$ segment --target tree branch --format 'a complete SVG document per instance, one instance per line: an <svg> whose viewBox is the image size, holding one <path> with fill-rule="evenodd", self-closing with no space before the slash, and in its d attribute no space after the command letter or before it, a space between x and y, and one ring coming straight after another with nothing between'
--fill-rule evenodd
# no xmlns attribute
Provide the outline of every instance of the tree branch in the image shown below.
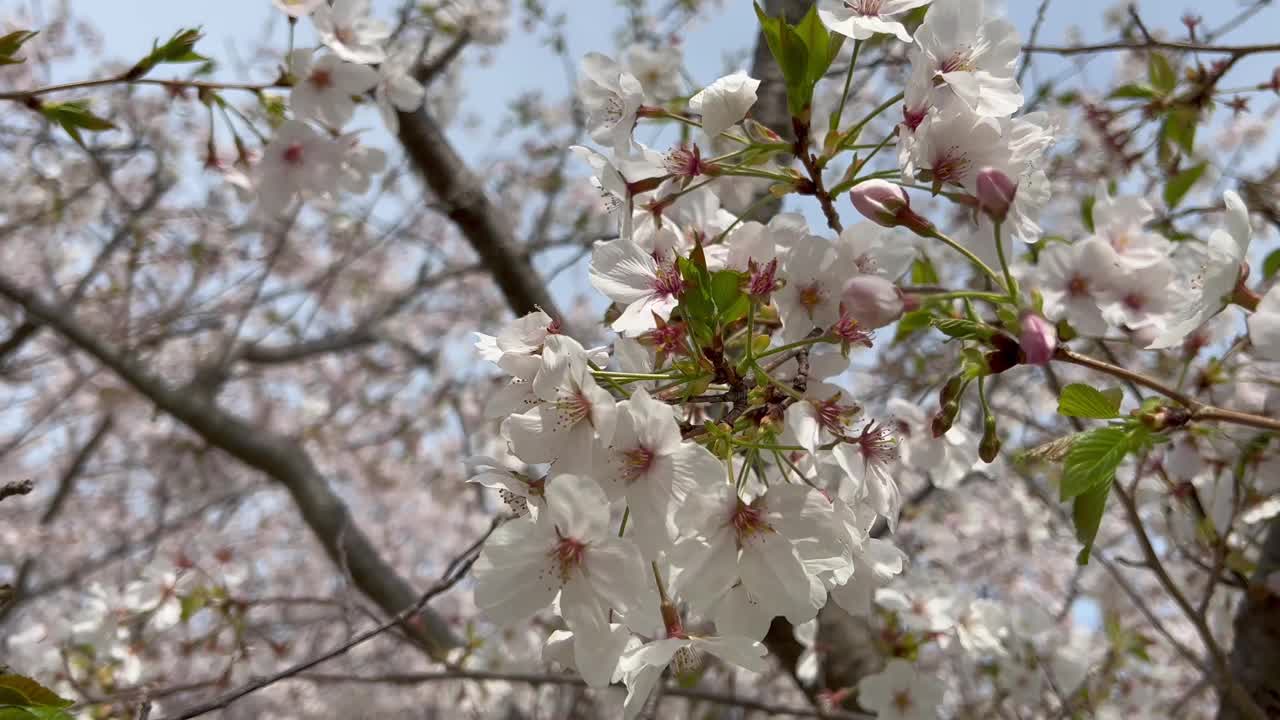
<svg viewBox="0 0 1280 720"><path fill-rule="evenodd" d="M450 562L440 580L420 596L414 604L398 613L391 619L359 634L337 647L272 675L251 682L214 700L191 708L166 720L187 720L227 707L239 699L273 684L297 675L341 655L398 625L415 626L414 617L424 611L428 603L435 597L449 590L465 577L477 558L482 544L504 519L499 515L483 536Z"/></svg>
<svg viewBox="0 0 1280 720"><path fill-rule="evenodd" d="M399 113L399 137L409 157L449 218L464 236L492 274L509 306L516 315L524 315L539 308L555 319L565 321L536 270L520 250L511 222L489 197L480 179L467 167L434 118L425 107L410 113ZM417 77L425 80L428 68L418 68Z"/></svg>
<svg viewBox="0 0 1280 720"><path fill-rule="evenodd" d="M1229 672L1269 717L1280 717L1280 674L1276 671L1280 666L1280 595L1268 586L1268 579L1280 570L1280 519L1274 517L1269 524L1265 541L1254 574L1234 621L1234 642L1229 661ZM1237 710L1224 694L1219 709L1218 720L1240 720L1249 716Z"/></svg>
<svg viewBox="0 0 1280 720"><path fill-rule="evenodd" d="M129 358L115 352L61 308L49 304L7 278L0 275L0 295L20 305L35 320L50 327L76 347L103 364L159 408L192 429L209 443L286 486L305 520L334 562L345 558L355 585L387 614L397 614L414 605L419 595L384 559L365 534L354 526L348 506L337 496L302 447L293 440L251 424L217 406L212 400L199 393L173 388ZM431 655L439 655L460 642L445 620L434 613L424 612L421 622L405 628Z"/></svg>

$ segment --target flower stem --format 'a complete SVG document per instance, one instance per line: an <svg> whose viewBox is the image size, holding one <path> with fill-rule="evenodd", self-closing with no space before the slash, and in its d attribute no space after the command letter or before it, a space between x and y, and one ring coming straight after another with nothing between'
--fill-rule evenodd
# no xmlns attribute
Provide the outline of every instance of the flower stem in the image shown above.
<svg viewBox="0 0 1280 720"><path fill-rule="evenodd" d="M770 349L758 355L756 359L762 359L777 354L819 343L832 341L830 337L824 335L818 337L805 339Z"/></svg>
<svg viewBox="0 0 1280 720"><path fill-rule="evenodd" d="M1002 222L995 222L993 234L998 258L1005 280L1005 284L1011 300L1016 307L1019 303L1018 296L1018 288L1010 270L1001 239L1001 234Z"/></svg>
<svg viewBox="0 0 1280 720"><path fill-rule="evenodd" d="M830 128L830 132L839 132L839 127L843 111L847 102L851 85L851 81L861 47L862 41L855 39L853 51L847 70L842 93L841 100L834 113Z"/></svg>
<svg viewBox="0 0 1280 720"><path fill-rule="evenodd" d="M980 270L989 277L998 285L1002 285L1004 282L1003 278L972 252L954 240L935 228L930 237L939 240L953 249L965 256L976 268Z"/></svg>
<svg viewBox="0 0 1280 720"><path fill-rule="evenodd" d="M905 96L905 92L900 92L883 103L874 109L861 119L849 132L845 134L845 138L851 142L856 139L863 128L876 117L888 109L902 100ZM846 149L848 146L843 140L836 150Z"/></svg>

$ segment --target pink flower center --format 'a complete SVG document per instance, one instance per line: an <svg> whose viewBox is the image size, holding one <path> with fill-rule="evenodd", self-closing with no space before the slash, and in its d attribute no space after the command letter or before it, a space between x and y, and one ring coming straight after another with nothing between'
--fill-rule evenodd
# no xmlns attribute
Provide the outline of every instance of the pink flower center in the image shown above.
<svg viewBox="0 0 1280 720"><path fill-rule="evenodd" d="M683 291L683 282L679 272L672 264L659 264L656 270L656 275L653 281L653 289L656 295L666 297L678 297Z"/></svg>
<svg viewBox="0 0 1280 720"><path fill-rule="evenodd" d="M873 333L865 331L859 328L857 321L850 317L842 306L840 318L831 330L832 334L839 338L844 345L861 345L868 348L873 347Z"/></svg>
<svg viewBox="0 0 1280 720"><path fill-rule="evenodd" d="M1089 283L1087 279L1080 275L1073 275L1067 284L1067 291L1070 296L1075 297L1082 297L1088 295Z"/></svg>
<svg viewBox="0 0 1280 720"><path fill-rule="evenodd" d="M911 709L913 703L909 692L905 690L901 690L894 694L893 699L893 704L900 713L905 714Z"/></svg>
<svg viewBox="0 0 1280 720"><path fill-rule="evenodd" d="M844 0L844 6L856 14L864 16L870 16L874 17L879 15L883 4L883 0Z"/></svg>
<svg viewBox="0 0 1280 720"><path fill-rule="evenodd" d="M679 323L672 323L659 326L647 333L644 337L658 349L664 352L672 353L681 350L684 345L685 332L684 325Z"/></svg>
<svg viewBox="0 0 1280 720"><path fill-rule="evenodd" d="M887 426L876 426L873 421L865 427L858 438L859 449L867 464L875 463L882 465L886 465L896 459L898 455L897 442Z"/></svg>
<svg viewBox="0 0 1280 720"><path fill-rule="evenodd" d="M904 123L910 130L915 131L923 121L927 115L927 107L917 110L908 109L904 104Z"/></svg>
<svg viewBox="0 0 1280 720"><path fill-rule="evenodd" d="M952 146L938 156L933 163L932 172L934 179L941 182L951 182L960 184L971 163L965 154L956 146Z"/></svg>
<svg viewBox="0 0 1280 720"><path fill-rule="evenodd" d="M825 294L822 287L816 282L800 289L798 296L798 301L806 310L810 312L822 302Z"/></svg>
<svg viewBox="0 0 1280 720"><path fill-rule="evenodd" d="M857 405L840 403L840 392L825 400L810 400L811 404L814 408L819 424L833 434L841 435L853 415L857 413L859 409Z"/></svg>
<svg viewBox="0 0 1280 720"><path fill-rule="evenodd" d="M649 471L653 463L655 454L652 450L642 447L637 447L633 449L621 452L622 462L622 468L621 473L624 480L629 483L634 482Z"/></svg>
<svg viewBox="0 0 1280 720"><path fill-rule="evenodd" d="M282 158L286 164L294 166L302 165L304 158L304 146L300 143L294 143L286 147L282 154Z"/></svg>
<svg viewBox="0 0 1280 720"><path fill-rule="evenodd" d="M698 146L694 145L690 146L682 145L671 150L664 159L664 166L667 171L676 176L690 178L699 176L703 173L704 167Z"/></svg>
<svg viewBox="0 0 1280 720"><path fill-rule="evenodd" d="M748 294L754 297L767 297L774 289L776 285L776 273L779 261L775 258L761 268L757 266L754 260L749 261L751 273L748 290Z"/></svg>
<svg viewBox="0 0 1280 720"><path fill-rule="evenodd" d="M592 408L591 401L582 389L576 387L571 389L562 389L555 403L556 416L556 430L565 430L585 420L589 422Z"/></svg>
<svg viewBox="0 0 1280 720"><path fill-rule="evenodd" d="M333 80L331 72L327 70L320 69L312 71L307 81L314 87L319 90L326 90L333 87Z"/></svg>
<svg viewBox="0 0 1280 720"><path fill-rule="evenodd" d="M1129 293L1124 297L1123 302L1125 306L1133 310L1142 310L1147 301L1146 297L1138 293Z"/></svg>
<svg viewBox="0 0 1280 720"><path fill-rule="evenodd" d="M748 505L739 500L735 511L730 521L737 537L737 543L740 548L753 537L761 534L774 532L772 527L765 521L763 509Z"/></svg>
<svg viewBox="0 0 1280 720"><path fill-rule="evenodd" d="M976 69L972 48L966 47L957 50L939 66L938 72L942 73L972 71Z"/></svg>
<svg viewBox="0 0 1280 720"><path fill-rule="evenodd" d="M561 536L558 542L552 551L553 557L558 566L559 574L562 581L567 582L574 570L582 566L587 548L586 544L575 539Z"/></svg>

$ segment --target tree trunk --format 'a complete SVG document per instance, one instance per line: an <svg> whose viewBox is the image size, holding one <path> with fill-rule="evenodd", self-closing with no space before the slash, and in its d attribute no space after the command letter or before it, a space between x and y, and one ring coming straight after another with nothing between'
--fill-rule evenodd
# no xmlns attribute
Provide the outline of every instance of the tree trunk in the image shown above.
<svg viewBox="0 0 1280 720"><path fill-rule="evenodd" d="M1230 671L1268 717L1280 718L1280 595L1267 585L1267 577L1280 571L1280 518L1272 518L1258 564L1234 621L1235 640L1230 659ZM1219 710L1218 720L1237 720L1244 717L1224 697Z"/></svg>

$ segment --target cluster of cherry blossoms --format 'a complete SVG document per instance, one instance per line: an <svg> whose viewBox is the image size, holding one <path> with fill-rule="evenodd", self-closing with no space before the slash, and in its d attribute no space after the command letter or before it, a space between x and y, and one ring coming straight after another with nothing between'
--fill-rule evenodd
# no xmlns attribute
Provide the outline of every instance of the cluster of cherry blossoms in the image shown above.
<svg viewBox="0 0 1280 720"><path fill-rule="evenodd" d="M799 626L812 622L829 598L855 616L871 613L886 582L904 570L905 555L882 535L895 527L903 501L895 475L918 471L945 487L957 484L977 462L977 439L957 424L940 428L923 408L895 399L890 423L865 419L859 404L836 382L848 369L851 349L872 346L874 331L899 319L910 301L896 285L917 254L907 230L929 236L933 226L911 211L901 188L871 179L850 183L855 206L871 220L830 236L811 230L802 216L782 213L763 224L724 211L713 188L715 179L756 174L748 155L790 149L777 133L747 118L760 82L741 72L722 77L687 99L688 116L654 102L672 89L651 87L611 58L592 53L583 60L579 90L592 136L606 151L574 148L589 164L608 211L618 219L619 237L595 244L590 267L591 284L617 307L611 325L620 337L609 347L586 349L549 316L536 312L478 343L482 355L511 376L486 409L501 425L511 458L476 458L477 481L496 489L520 517L491 536L476 568L476 602L492 621L517 624L553 604L568 629L549 638L546 656L578 670L591 686L625 683L627 717L637 714L666 667L688 672L705 652L749 671L764 670L762 640L775 616ZM945 2L934 7L917 33L899 146L904 173L965 189L990 206L996 176L1013 233L1034 240L1045 175L1035 165L1052 139L1042 117L1008 119L1023 101L1011 73L1019 42L1007 22L983 16L980 2ZM942 685L927 677L904 679L902 662L864 680L859 702L890 717L926 717L941 699ZM925 3L824 3L820 15L831 30L859 39L884 31L912 41L891 14ZM663 154L637 143L632 131L643 118L678 118L700 127L707 148L727 140L739 149L713 158L689 141Z"/></svg>
<svg viewBox="0 0 1280 720"><path fill-rule="evenodd" d="M888 584L905 570L906 555L884 536L894 531L903 502L900 484L910 475L949 489L998 456L1001 442L981 381L1020 364L1047 364L1065 339L1124 331L1145 347L1164 348L1184 342L1237 297L1250 237L1248 213L1235 193L1226 193L1227 225L1202 244L1175 245L1146 229L1154 214L1144 200L1100 194L1093 206L1091 236L1075 243L1048 242L1033 265L1015 256L1013 240L1040 242L1039 214L1051 197L1044 161L1058 130L1044 112L1014 116L1024 102L1014 71L1022 44L1007 20L988 16L982 0L937 0L912 35L899 20L925 0L827 2L815 14L833 35L807 50L835 58L843 41L887 33L909 44L910 73L904 90L851 127L840 123L848 90L830 121L822 155L810 154L810 107L788 74L795 141L749 118L760 82L739 71L682 99L658 60L587 55L578 85L591 136L604 150L578 147L619 236L594 245L590 283L610 301L609 324L619 337L608 347L585 348L557 321L538 311L479 341L480 353L511 377L487 406L509 448L509 456L475 458L476 481L496 489L519 516L490 538L476 568L476 602L495 623L520 623L551 605L567 626L550 637L544 656L579 671L590 686L627 685L626 715L634 718L666 668L687 673L705 652L750 672L764 669L762 641L774 617L785 617L804 636L829 599L854 616L886 611L920 643L957 640L969 662L996 664L1000 692L1029 701L1041 692L1045 665L1067 691L1082 682L1088 658L1047 639L1047 621L1033 629L990 601L968 601L934 586L912 600ZM874 346L874 332L923 307L927 321L954 338L983 341L991 352L965 351L964 369L942 389L939 412L894 397L877 423L841 384L854 348ZM858 684L858 704L886 718L931 718L945 693L941 681L899 658ZM961 292L929 297L904 292L899 285L917 256L918 237L958 250L997 292ZM810 228L802 216L783 212L762 223L726 211L716 188L743 177L770 181L770 194L817 197L834 236ZM900 104L902 118L873 154L896 138L898 169L858 176L866 158L834 182L823 175L824 164L852 145L871 118ZM906 188L929 189L964 208L967 220L955 241L912 208ZM633 135L638 122L683 123L682 142L664 153L643 145ZM1261 354L1275 349L1277 317L1273 290L1249 322ZM994 302L1006 332L986 326L978 314L952 320L937 301ZM959 421L961 396L976 378L982 405L982 438ZM847 191L855 209L870 221L843 228L834 203ZM798 155L808 175L786 167L786 153Z"/></svg>
<svg viewBox="0 0 1280 720"><path fill-rule="evenodd" d="M304 17L309 19L323 46L295 49L287 55L283 75L290 90L287 104L293 116L278 123L258 162L247 175L236 172L231 181L252 190L264 215L274 217L293 211L306 199L331 197L337 194L361 195L369 189L372 177L386 166L385 152L359 143L359 132L344 130L356 113L357 99L372 94L383 122L393 134L398 126L397 112L411 112L422 105L426 90L412 74L412 54L391 52L386 47L392 29L373 16L370 0L338 0L332 4L315 0L275 0L276 6L289 15L291 27Z"/></svg>

